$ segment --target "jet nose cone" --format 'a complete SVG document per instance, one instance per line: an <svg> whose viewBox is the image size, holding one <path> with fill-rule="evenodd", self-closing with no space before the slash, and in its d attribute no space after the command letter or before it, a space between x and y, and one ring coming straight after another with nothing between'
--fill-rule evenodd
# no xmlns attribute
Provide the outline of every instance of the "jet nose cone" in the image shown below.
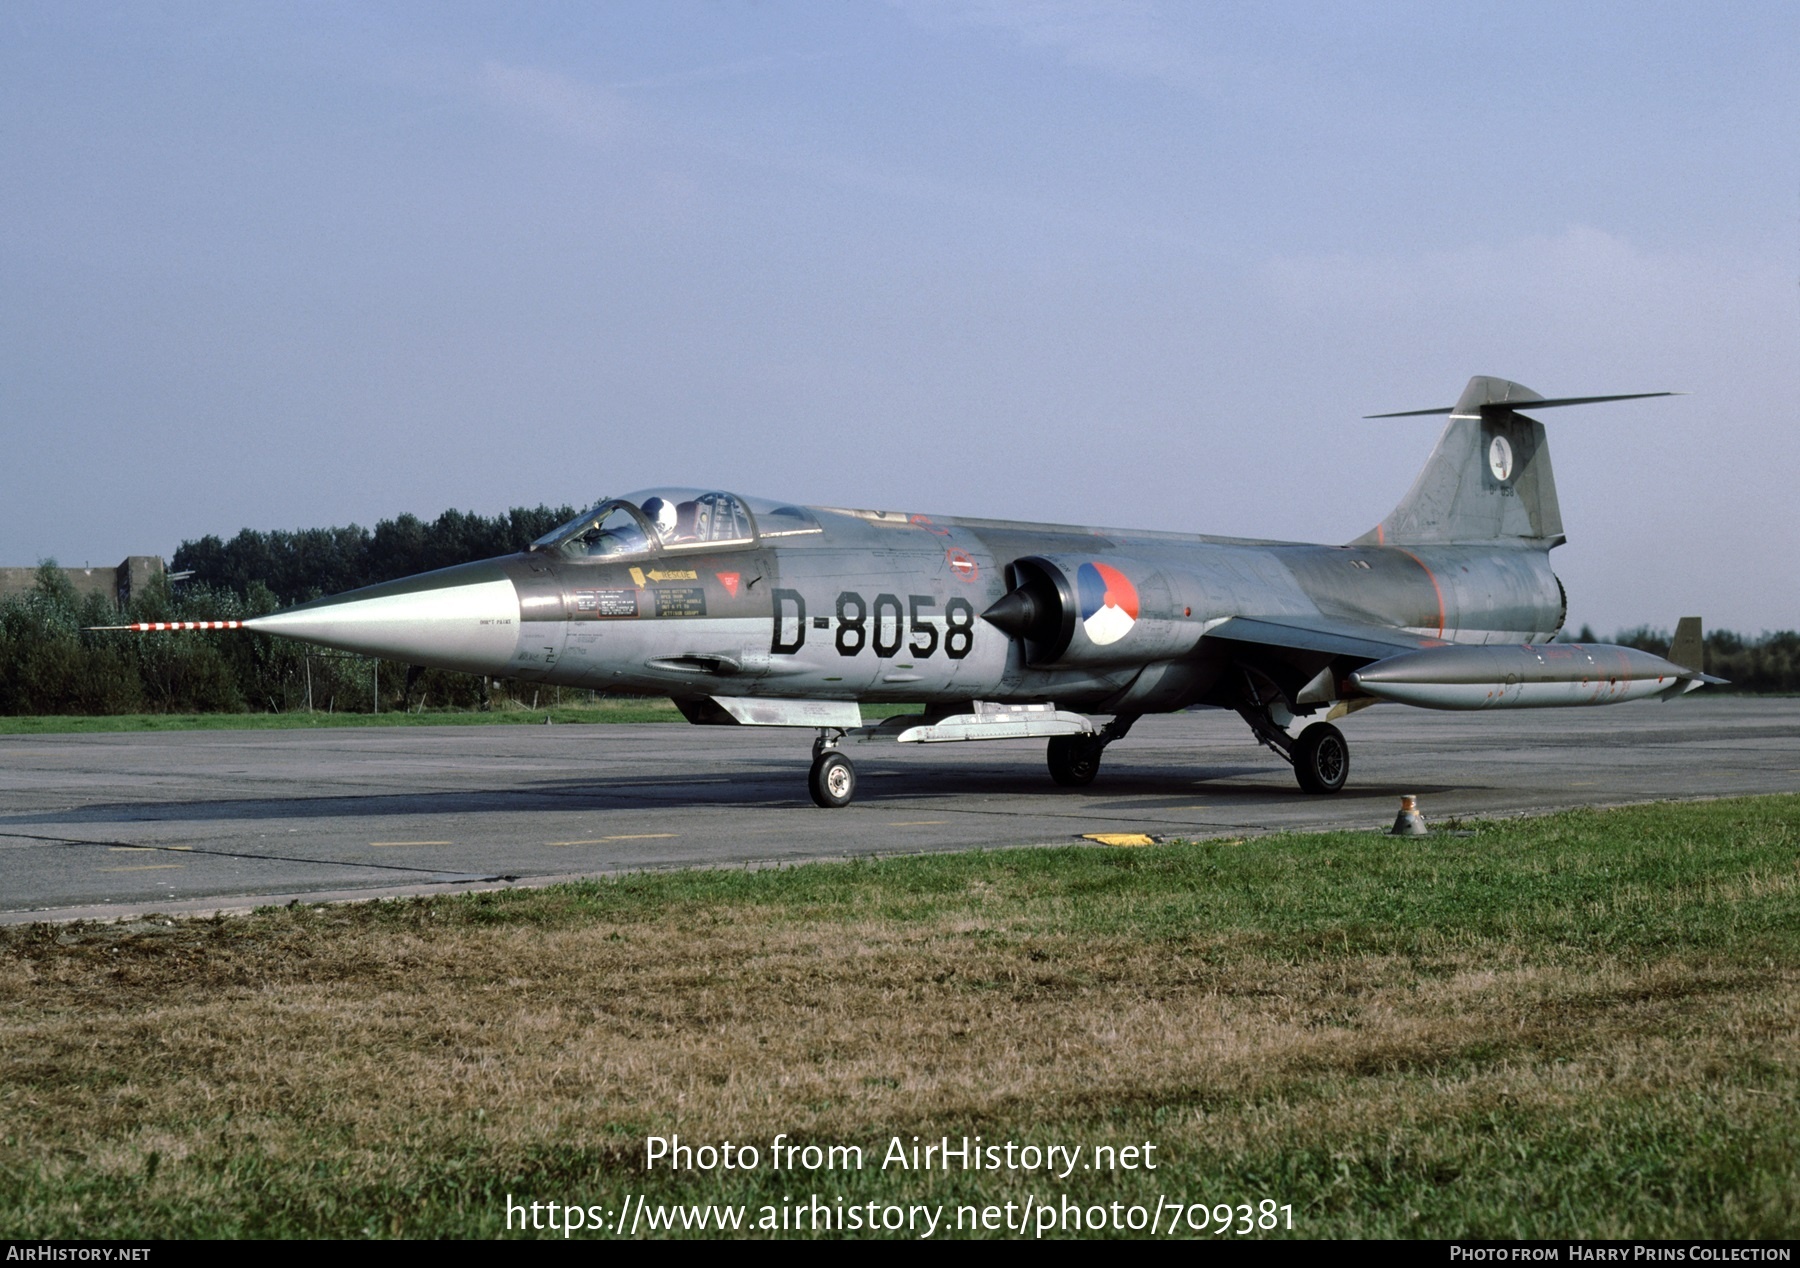
<svg viewBox="0 0 1800 1268"><path fill-rule="evenodd" d="M480 673L502 670L516 649L520 620L519 592L498 561L483 561L371 586L246 621L247 628L342 650L436 667Z"/></svg>

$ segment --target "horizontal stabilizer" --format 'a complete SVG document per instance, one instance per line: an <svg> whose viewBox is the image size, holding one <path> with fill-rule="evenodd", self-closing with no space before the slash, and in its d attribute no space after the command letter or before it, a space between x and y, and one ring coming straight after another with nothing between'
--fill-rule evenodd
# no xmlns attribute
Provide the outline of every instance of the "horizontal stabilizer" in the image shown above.
<svg viewBox="0 0 1800 1268"><path fill-rule="evenodd" d="M1683 394L1670 391L1558 398L1546 398L1519 384L1489 376L1477 376L1472 378L1458 402L1453 406L1367 415L1367 419L1445 415L1464 417L1494 417L1514 412L1522 406L1537 410L1548 408L1668 396Z"/></svg>

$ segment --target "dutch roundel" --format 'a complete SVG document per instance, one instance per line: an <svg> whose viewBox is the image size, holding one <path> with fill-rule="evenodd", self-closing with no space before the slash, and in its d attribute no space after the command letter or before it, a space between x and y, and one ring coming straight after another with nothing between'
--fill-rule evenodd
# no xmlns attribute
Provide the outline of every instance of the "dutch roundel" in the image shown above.
<svg viewBox="0 0 1800 1268"><path fill-rule="evenodd" d="M1083 563L1078 570L1077 579L1079 610L1084 630L1094 644L1103 646L1117 642L1131 630L1140 614L1139 597L1136 588L1119 570L1104 564Z"/></svg>

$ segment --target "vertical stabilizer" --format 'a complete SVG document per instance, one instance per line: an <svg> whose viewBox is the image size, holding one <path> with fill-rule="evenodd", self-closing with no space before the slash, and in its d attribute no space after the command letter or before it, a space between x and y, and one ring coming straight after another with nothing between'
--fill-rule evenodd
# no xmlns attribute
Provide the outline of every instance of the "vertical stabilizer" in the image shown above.
<svg viewBox="0 0 1800 1268"><path fill-rule="evenodd" d="M1549 549L1565 540L1544 426L1515 409L1545 399L1517 383L1479 375L1472 378L1455 407L1418 413L1448 413L1450 417L1433 453L1406 496L1376 530L1357 540L1390 544L1485 543L1511 539Z"/></svg>
<svg viewBox="0 0 1800 1268"><path fill-rule="evenodd" d="M1380 418L1449 414L1449 421L1426 465L1398 506L1376 529L1357 539L1357 544L1478 544L1511 541L1548 549L1565 541L1544 426L1517 411L1674 395L1664 392L1547 399L1519 384L1499 378L1478 376L1471 378L1456 406L1368 416Z"/></svg>

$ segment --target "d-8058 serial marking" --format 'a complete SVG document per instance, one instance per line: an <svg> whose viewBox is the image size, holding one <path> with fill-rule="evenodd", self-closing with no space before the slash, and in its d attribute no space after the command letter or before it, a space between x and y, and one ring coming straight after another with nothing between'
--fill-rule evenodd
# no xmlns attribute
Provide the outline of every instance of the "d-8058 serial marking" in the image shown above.
<svg viewBox="0 0 1800 1268"><path fill-rule="evenodd" d="M908 594L905 604L894 593L880 593L871 602L858 592L846 590L837 595L835 647L841 656L854 657L868 647L878 658L891 659L904 649L915 659L928 659L940 650L953 661L968 657L973 645L975 610L966 598L954 597L943 604L945 625L942 631L925 610L938 606L935 596ZM771 653L794 654L804 645L807 626L806 602L797 590L775 590ZM791 640L783 637L783 624L794 620L796 633Z"/></svg>

